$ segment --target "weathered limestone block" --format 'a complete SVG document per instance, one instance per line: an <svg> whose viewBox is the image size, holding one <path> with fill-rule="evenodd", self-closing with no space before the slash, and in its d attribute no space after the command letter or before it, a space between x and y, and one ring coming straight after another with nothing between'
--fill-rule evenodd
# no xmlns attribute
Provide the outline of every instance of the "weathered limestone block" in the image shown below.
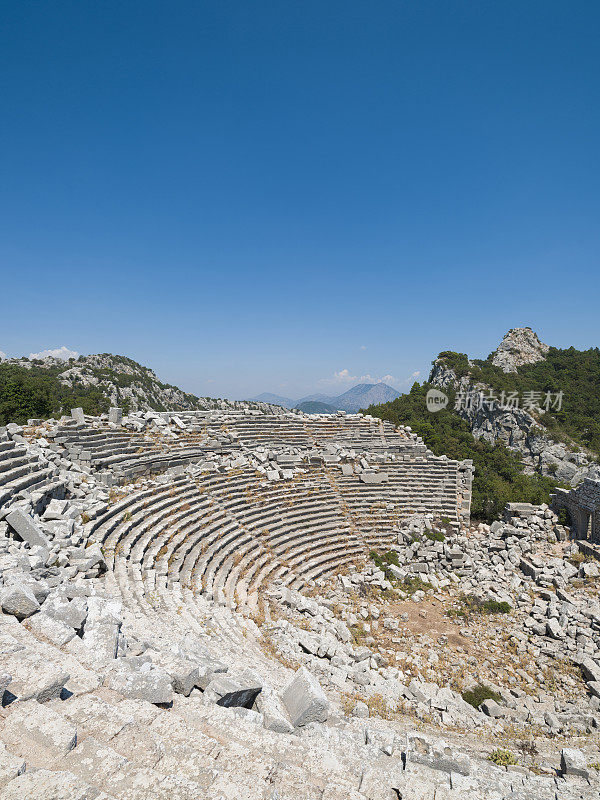
<svg viewBox="0 0 600 800"><path fill-rule="evenodd" d="M28 587L19 583L14 583L4 588L0 594L0 605L5 613L10 614L21 620L25 619L40 610L40 606L34 595L32 590Z"/></svg>
<svg viewBox="0 0 600 800"><path fill-rule="evenodd" d="M4 745L0 742L0 792L15 778L25 772L26 766L26 761L21 757L12 754L7 751Z"/></svg>
<svg viewBox="0 0 600 800"><path fill-rule="evenodd" d="M81 630L86 620L88 611L87 600L85 597L76 597L71 600L63 593L59 592L52 592L43 604L41 609L45 614L62 623L77 630Z"/></svg>
<svg viewBox="0 0 600 800"><path fill-rule="evenodd" d="M171 677L173 691L187 697L197 685L199 680L199 670L198 666L185 659L167 656L155 658L156 663Z"/></svg>
<svg viewBox="0 0 600 800"><path fill-rule="evenodd" d="M291 681L285 689L282 698L292 723L294 727L300 727L313 722L325 722L329 715L330 706L329 702L316 678L304 667L300 667Z"/></svg>
<svg viewBox="0 0 600 800"><path fill-rule="evenodd" d="M119 634L122 621L122 605L120 601L114 598L104 598L93 596L88 598L88 614L85 625L82 639L89 649L96 654L98 660L110 660L116 658L119 641Z"/></svg>
<svg viewBox="0 0 600 800"><path fill-rule="evenodd" d="M208 658L202 658L200 659L194 659L198 670L198 678L196 683L196 687L204 691L215 676L222 674L227 673L228 667L224 663Z"/></svg>
<svg viewBox="0 0 600 800"><path fill-rule="evenodd" d="M41 703L59 698L70 677L69 673L49 662L38 657L36 653L22 649L3 656L3 663L12 676L9 691L22 701L34 699Z"/></svg>
<svg viewBox="0 0 600 800"><path fill-rule="evenodd" d="M561 770L564 775L576 776L589 779L590 775L590 771L587 766L588 760L585 755L581 750L574 748L563 748L561 751Z"/></svg>
<svg viewBox="0 0 600 800"><path fill-rule="evenodd" d="M57 647L61 647L73 639L76 635L75 629L53 618L42 611L31 616L24 622L24 626L30 630L37 638L48 641Z"/></svg>
<svg viewBox="0 0 600 800"><path fill-rule="evenodd" d="M85 424L85 419L83 409L80 407L71 409L71 415L78 425L82 425Z"/></svg>
<svg viewBox="0 0 600 800"><path fill-rule="evenodd" d="M50 544L47 537L33 519L27 515L20 509L13 509L6 517L6 521L19 537L31 547L41 547L49 552Z"/></svg>
<svg viewBox="0 0 600 800"><path fill-rule="evenodd" d="M99 792L97 788L88 784L69 772L41 769L34 772L26 772L10 782L3 791L2 800L59 800L110 800L104 792Z"/></svg>
<svg viewBox="0 0 600 800"><path fill-rule="evenodd" d="M270 687L263 687L255 702L256 708L263 717L263 723L264 727L278 733L291 733L294 729L289 720L287 714L283 705L275 691Z"/></svg>
<svg viewBox="0 0 600 800"><path fill-rule="evenodd" d="M111 407L109 410L109 423L117 425L122 425L123 414L122 409L118 407Z"/></svg>
<svg viewBox="0 0 600 800"><path fill-rule="evenodd" d="M127 698L143 700L155 704L170 704L173 699L171 676L161 668L156 667L152 669L151 664L147 663L140 668L135 670L124 664L118 665L109 673L106 682L110 688L122 694Z"/></svg>
<svg viewBox="0 0 600 800"><path fill-rule="evenodd" d="M584 659L581 663L581 668L586 680L591 681L600 682L600 665L593 659L588 657Z"/></svg>
<svg viewBox="0 0 600 800"><path fill-rule="evenodd" d="M49 503L44 512L41 518L45 521L62 520L69 504L67 500L52 499Z"/></svg>
<svg viewBox="0 0 600 800"><path fill-rule="evenodd" d="M3 740L12 752L29 760L31 756L31 749L32 745L40 747L45 751L44 755L57 759L62 758L76 746L77 740L77 732L76 727L50 708L39 703L35 699L17 704L11 711L6 720L3 731Z"/></svg>

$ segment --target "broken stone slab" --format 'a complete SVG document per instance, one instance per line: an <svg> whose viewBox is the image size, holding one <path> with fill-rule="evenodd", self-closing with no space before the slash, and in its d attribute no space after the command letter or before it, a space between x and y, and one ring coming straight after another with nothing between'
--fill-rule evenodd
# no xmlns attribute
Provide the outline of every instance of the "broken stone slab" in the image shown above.
<svg viewBox="0 0 600 800"><path fill-rule="evenodd" d="M116 659L119 642L119 634L122 622L122 602L115 598L105 598L93 596L88 598L88 614L85 625L82 639L89 649L94 652L99 660Z"/></svg>
<svg viewBox="0 0 600 800"><path fill-rule="evenodd" d="M506 716L506 709L498 704L496 701L490 698L485 700L481 703L479 707L482 712L488 716L494 718L500 718Z"/></svg>
<svg viewBox="0 0 600 800"><path fill-rule="evenodd" d="M20 509L16 508L9 512L5 519L9 525L17 535L31 547L41 547L48 552L50 548L49 540L34 520Z"/></svg>
<svg viewBox="0 0 600 800"><path fill-rule="evenodd" d="M555 639L561 639L565 637L565 633L558 620L552 617L546 624L546 632L549 637Z"/></svg>
<svg viewBox="0 0 600 800"><path fill-rule="evenodd" d="M41 611L61 623L78 631L82 629L86 620L88 611L87 606L87 599L84 597L76 597L71 600L62 592L52 592L42 605Z"/></svg>
<svg viewBox="0 0 600 800"><path fill-rule="evenodd" d="M589 681L600 682L600 665L589 656L582 661L580 666L585 678Z"/></svg>
<svg viewBox="0 0 600 800"><path fill-rule="evenodd" d="M65 500L52 499L49 503L44 512L41 518L46 521L62 520L66 512L69 502Z"/></svg>
<svg viewBox="0 0 600 800"><path fill-rule="evenodd" d="M4 745L0 742L0 792L15 778L24 773L26 768L26 761L21 757L14 755L6 750Z"/></svg>
<svg viewBox="0 0 600 800"><path fill-rule="evenodd" d="M408 764L418 764L434 770L450 773L457 773L467 777L471 771L471 760L466 756L455 753L446 742L442 741L431 743L422 735L408 733L407 738L407 745L405 755L405 762L408 768Z"/></svg>
<svg viewBox="0 0 600 800"><path fill-rule="evenodd" d="M588 760L585 755L581 750L574 748L563 748L561 751L561 772L565 775L581 777L588 780L590 776L590 771L587 766Z"/></svg>
<svg viewBox="0 0 600 800"><path fill-rule="evenodd" d="M188 697L199 682L199 670L198 666L182 658L160 655L154 660L158 665L170 675L173 691Z"/></svg>
<svg viewBox="0 0 600 800"><path fill-rule="evenodd" d="M388 481L389 478L388 473L380 472L362 472L360 475L360 479L363 483L368 484L380 484Z"/></svg>
<svg viewBox="0 0 600 800"><path fill-rule="evenodd" d="M83 557L76 566L80 572L85 572L98 565L102 570L106 570L106 564L104 556L99 545L93 544L86 548L83 553Z"/></svg>
<svg viewBox="0 0 600 800"><path fill-rule="evenodd" d="M279 733L292 733L294 729L289 720L287 714L283 705L275 691L270 687L264 687L258 695L255 702L256 709L263 717L263 724L266 729Z"/></svg>
<svg viewBox="0 0 600 800"><path fill-rule="evenodd" d="M32 591L35 598L40 605L44 602L50 593L50 587L47 581L43 579L36 580L30 573L24 572L14 572L4 576L6 587L16 584L22 585Z"/></svg>
<svg viewBox="0 0 600 800"><path fill-rule="evenodd" d="M198 670L198 677L195 686L204 691L215 676L224 674L228 672L228 666L222 662L208 658L194 659L196 665Z"/></svg>
<svg viewBox="0 0 600 800"><path fill-rule="evenodd" d="M53 618L42 611L33 615L23 622L24 626L34 634L37 638L48 641L57 647L61 647L71 641L76 635L75 629Z"/></svg>
<svg viewBox="0 0 600 800"><path fill-rule="evenodd" d="M110 746L92 736L87 736L78 746L67 755L60 766L97 785L103 785L111 787L112 780L117 774L119 785L122 781L123 770L127 768L128 759L118 753Z"/></svg>
<svg viewBox="0 0 600 800"><path fill-rule="evenodd" d="M594 697L600 698L600 682L594 681L590 681L587 683L587 687Z"/></svg>
<svg viewBox="0 0 600 800"><path fill-rule="evenodd" d="M41 703L59 698L70 677L68 673L48 661L38 658L36 652L22 649L3 656L3 662L7 670L13 677L7 692L22 701L33 699Z"/></svg>
<svg viewBox="0 0 600 800"><path fill-rule="evenodd" d="M93 785L88 784L70 772L45 769L40 769L33 771L28 771L12 780L6 787L1 796L3 800L51 800L113 800L108 795L100 791Z"/></svg>
<svg viewBox="0 0 600 800"><path fill-rule="evenodd" d="M251 708L262 689L262 682L247 671L246 677L241 676L235 680L228 676L222 675L216 675L208 684L203 694L204 702L213 703L225 707L238 707Z"/></svg>
<svg viewBox="0 0 600 800"><path fill-rule="evenodd" d="M317 679L303 666L298 669L293 678L284 690L282 699L290 718L291 723L295 728L303 726L313 722L325 722L329 716L330 704Z"/></svg>
<svg viewBox="0 0 600 800"><path fill-rule="evenodd" d="M40 610L40 606L32 590L23 584L15 583L4 588L0 594L0 606L5 613L15 616L18 620L22 620L30 616Z"/></svg>
<svg viewBox="0 0 600 800"><path fill-rule="evenodd" d="M111 669L106 680L106 685L110 688L131 699L143 700L149 703L163 705L171 703L173 699L173 693L171 676L164 670L158 667L153 667L148 661L138 669L132 670L127 664L119 664Z"/></svg>
<svg viewBox="0 0 600 800"><path fill-rule="evenodd" d="M5 721L3 732L3 740L12 752L29 760L32 756L32 745L43 749L53 760L62 758L76 746L77 740L77 729L73 724L67 721L54 710L33 700L29 700L15 705L11 710Z"/></svg>

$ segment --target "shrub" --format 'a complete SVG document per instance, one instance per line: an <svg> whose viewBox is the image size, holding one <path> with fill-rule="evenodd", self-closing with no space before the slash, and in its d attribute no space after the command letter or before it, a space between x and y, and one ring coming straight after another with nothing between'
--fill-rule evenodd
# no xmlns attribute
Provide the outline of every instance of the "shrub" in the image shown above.
<svg viewBox="0 0 600 800"><path fill-rule="evenodd" d="M510 613L512 609L509 603L505 601L488 600L482 601L473 595L466 595L462 594L460 598L461 604L458 609L449 609L447 613L450 616L467 617L473 614L503 614Z"/></svg>
<svg viewBox="0 0 600 800"><path fill-rule="evenodd" d="M516 758L509 750L503 749L495 749L488 757L490 761L499 766L509 766L519 764Z"/></svg>
<svg viewBox="0 0 600 800"><path fill-rule="evenodd" d="M389 565L400 566L397 552L390 550L383 554L379 554L374 550L369 553L370 558L380 570L384 572L386 580L392 583L396 581L397 579L389 569Z"/></svg>
<svg viewBox="0 0 600 800"><path fill-rule="evenodd" d="M461 696L464 701L477 708L487 699L491 699L497 702L501 701L501 696L490 687L484 684L479 684L472 689L464 691Z"/></svg>
<svg viewBox="0 0 600 800"><path fill-rule="evenodd" d="M425 536L430 540L440 542L444 542L446 538L444 534L439 531L434 531L426 528L425 532Z"/></svg>
<svg viewBox="0 0 600 800"><path fill-rule="evenodd" d="M561 507L558 511L558 523L563 526L567 527L571 525L571 521L569 512L566 507Z"/></svg>

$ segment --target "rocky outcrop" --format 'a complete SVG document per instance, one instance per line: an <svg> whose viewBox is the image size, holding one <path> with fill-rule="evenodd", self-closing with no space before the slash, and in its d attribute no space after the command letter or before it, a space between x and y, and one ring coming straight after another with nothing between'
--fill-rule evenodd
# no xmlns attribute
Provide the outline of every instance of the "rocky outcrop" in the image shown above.
<svg viewBox="0 0 600 800"><path fill-rule="evenodd" d="M527 364L531 364L544 359L550 347L540 341L536 333L529 327L509 329L498 348L492 355L492 363L500 368L505 372L516 372L518 367Z"/></svg>
<svg viewBox="0 0 600 800"><path fill-rule="evenodd" d="M434 362L428 381L443 390L454 389L458 400L455 406L456 412L467 422L474 437L492 444L499 442L520 454L526 473L538 472L574 486L586 478L600 479L600 467L591 454L586 452L574 443L557 442L544 426L530 413L521 408L508 408L488 399L490 387L482 383L473 382L469 376L458 377L448 366L443 358L439 358ZM475 398L475 402L462 402L461 398ZM531 329L513 329L517 331L531 331ZM484 402L476 398L480 392ZM509 332L503 341L507 341L512 331ZM533 359L533 352L529 350L529 357ZM495 353L500 353L502 344ZM523 351L519 357L526 357ZM537 336L531 332L537 341Z"/></svg>
<svg viewBox="0 0 600 800"><path fill-rule="evenodd" d="M4 363L11 364L30 370L34 368L53 370L61 384L74 390L98 388L106 398L110 406L122 406L130 411L164 411L168 409L178 411L218 409L238 409L249 408L266 411L277 407L268 403L256 401L238 401L195 396L171 385L162 383L152 369L144 366L127 357L105 353L84 356L66 361L57 357L49 356L42 359L30 359L26 358L6 359Z"/></svg>

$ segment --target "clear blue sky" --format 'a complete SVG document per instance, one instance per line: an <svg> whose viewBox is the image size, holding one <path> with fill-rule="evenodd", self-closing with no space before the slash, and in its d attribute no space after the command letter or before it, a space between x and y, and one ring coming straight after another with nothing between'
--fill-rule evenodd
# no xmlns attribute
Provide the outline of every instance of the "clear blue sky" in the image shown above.
<svg viewBox="0 0 600 800"><path fill-rule="evenodd" d="M0 349L11 356L65 345L80 352L120 352L153 367L162 379L203 395L242 397L269 390L295 397L313 391L343 392L356 377L392 375L400 387L444 348L486 356L510 326L529 324L551 345L600 346L600 93L599 2L449 0L213 2L26 2L1 2L0 49Z"/></svg>

